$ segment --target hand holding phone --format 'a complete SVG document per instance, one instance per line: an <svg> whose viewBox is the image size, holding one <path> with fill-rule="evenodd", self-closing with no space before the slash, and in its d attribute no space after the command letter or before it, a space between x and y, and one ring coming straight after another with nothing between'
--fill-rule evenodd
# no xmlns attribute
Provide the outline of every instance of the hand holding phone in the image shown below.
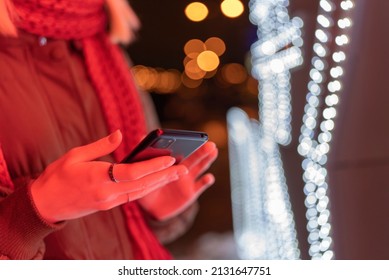
<svg viewBox="0 0 389 280"><path fill-rule="evenodd" d="M187 174L180 176L178 180L169 183L163 187L156 190L138 200L141 206L155 218L158 220L167 220L184 212L189 206L193 204L200 195L209 187L214 183L215 179L212 173L208 173L204 174L215 160L217 156L218 152L216 145L212 141L208 141L179 164L186 167L188 171Z"/></svg>
<svg viewBox="0 0 389 280"><path fill-rule="evenodd" d="M126 158L121 162L124 163L138 162L160 156L173 156L176 160L176 164L182 163L181 162L208 141L208 136L206 133L202 132L183 130L163 129L156 129L148 134Z"/></svg>

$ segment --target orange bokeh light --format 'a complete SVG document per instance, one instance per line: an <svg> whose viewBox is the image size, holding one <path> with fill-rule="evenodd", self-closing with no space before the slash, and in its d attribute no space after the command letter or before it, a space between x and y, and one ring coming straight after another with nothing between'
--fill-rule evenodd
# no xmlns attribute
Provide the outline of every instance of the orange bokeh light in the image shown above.
<svg viewBox="0 0 389 280"><path fill-rule="evenodd" d="M208 13L208 9L206 5L200 2L191 2L185 9L185 14L189 20L196 22L199 22L203 20L207 17Z"/></svg>
<svg viewBox="0 0 389 280"><path fill-rule="evenodd" d="M193 58L197 57L197 55L207 49L206 48L206 47L202 40L196 39L191 39L185 44L184 49L185 54L191 58Z"/></svg>
<svg viewBox="0 0 389 280"><path fill-rule="evenodd" d="M183 85L188 88L195 88L199 87L202 83L203 80L202 79L196 80L194 80L190 78L184 73L181 76L181 80Z"/></svg>
<svg viewBox="0 0 389 280"><path fill-rule="evenodd" d="M240 84L244 82L247 78L248 75L246 70L243 65L236 63L231 63L226 65L221 69L221 73L223 78L227 83L234 84Z"/></svg>
<svg viewBox="0 0 389 280"><path fill-rule="evenodd" d="M212 37L208 39L204 43L207 50L210 50L214 52L219 56L220 56L225 52L226 48L226 46L223 40L217 37Z"/></svg>
<svg viewBox="0 0 389 280"><path fill-rule="evenodd" d="M190 60L185 66L185 72L188 77L194 80L198 80L203 78L205 76L206 72L202 69L199 66L196 61L197 60Z"/></svg>

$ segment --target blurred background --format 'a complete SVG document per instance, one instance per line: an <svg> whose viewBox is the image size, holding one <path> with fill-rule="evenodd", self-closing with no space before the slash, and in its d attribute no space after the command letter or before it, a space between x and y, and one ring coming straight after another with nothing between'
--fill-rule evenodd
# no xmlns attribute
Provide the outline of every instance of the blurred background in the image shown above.
<svg viewBox="0 0 389 280"><path fill-rule="evenodd" d="M389 100L387 92L385 51L389 45L385 30L389 25L386 14L389 2L382 0L317 0L313 1L295 0L210 1L169 0L130 1L142 22L137 41L127 48L134 65L132 69L139 86L151 93L162 127L205 131L218 146L220 154L211 169L216 178L216 184L200 197L200 211L194 224L188 233L168 246L177 259L227 259L250 258L289 259L388 259L389 212L387 175L389 170L389 135L387 127Z"/></svg>

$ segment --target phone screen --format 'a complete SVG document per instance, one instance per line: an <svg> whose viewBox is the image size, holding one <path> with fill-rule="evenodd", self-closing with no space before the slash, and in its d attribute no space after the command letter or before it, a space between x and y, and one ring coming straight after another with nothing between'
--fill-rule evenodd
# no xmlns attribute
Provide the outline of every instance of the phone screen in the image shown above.
<svg viewBox="0 0 389 280"><path fill-rule="evenodd" d="M158 129L153 131L147 136L141 142L122 162L135 162L149 159L160 156L173 156L176 160L176 164L180 163L183 160L204 144L208 139L208 134L202 132L182 130L162 129Z"/></svg>

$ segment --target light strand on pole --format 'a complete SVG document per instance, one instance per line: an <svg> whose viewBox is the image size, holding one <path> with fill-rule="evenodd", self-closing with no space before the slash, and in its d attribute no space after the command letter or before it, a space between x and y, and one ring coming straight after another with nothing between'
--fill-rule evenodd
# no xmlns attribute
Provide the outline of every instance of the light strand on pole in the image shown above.
<svg viewBox="0 0 389 280"><path fill-rule="evenodd" d="M279 148L279 144L286 145L291 142L291 121L290 70L302 63L302 57L300 49L302 42L301 36L302 20L298 18L290 19L287 8L289 2L284 0L250 0L249 5L251 22L257 26L258 41L252 45L251 51L252 59L252 74L259 82L259 109L260 123L252 123L243 112L235 108L231 109L227 116L229 132L229 143L234 229L239 255L245 259L298 259L300 255L298 248L294 222Z"/></svg>
<svg viewBox="0 0 389 280"><path fill-rule="evenodd" d="M291 208L281 157L278 144L287 145L291 142L291 99L290 70L301 64L303 60L300 48L303 44L301 36L302 20L297 17L290 19L287 7L290 1L280 0L250 1L251 19L252 23L258 26L257 32L259 40L251 47L252 59L252 75L259 80L259 104L260 134L259 149L264 168L262 180L260 184L263 189L264 201L264 216L267 228L268 257L272 259L298 259L300 254L297 245L297 241L293 215Z"/></svg>
<svg viewBox="0 0 389 280"><path fill-rule="evenodd" d="M342 83L341 79L344 73L343 65L346 59L345 50L350 41L348 36L352 21L350 17L351 10L354 6L354 1L349 0L341 1L338 9L335 1L329 0L320 0L313 49L314 55L311 62L310 78L306 99L307 103L304 110L303 123L299 140L298 153L304 157L302 164L304 170L303 179L305 183L304 187L307 224L309 248L309 254L312 259L334 259L332 245L329 203L326 165L332 137L332 132L335 126L334 120L337 114L336 107L339 101L342 88Z"/></svg>

